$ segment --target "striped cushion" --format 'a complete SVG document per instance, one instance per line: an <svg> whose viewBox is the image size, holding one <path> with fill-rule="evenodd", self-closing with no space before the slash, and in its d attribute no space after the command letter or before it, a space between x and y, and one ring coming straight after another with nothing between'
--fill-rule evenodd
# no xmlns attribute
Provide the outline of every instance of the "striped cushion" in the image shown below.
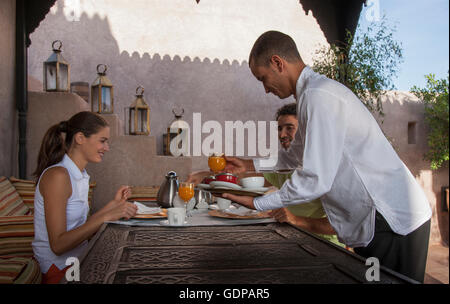
<svg viewBox="0 0 450 304"><path fill-rule="evenodd" d="M0 283L5 284L40 284L42 279L42 275L38 264L35 260L30 258L15 257L13 258L0 258Z"/></svg>
<svg viewBox="0 0 450 304"><path fill-rule="evenodd" d="M0 217L0 256L12 256L31 257L33 253L31 244L34 238L33 216L8 216L6 217Z"/></svg>
<svg viewBox="0 0 450 304"><path fill-rule="evenodd" d="M34 236L33 216L14 216L0 217L0 238L6 237L27 236Z"/></svg>
<svg viewBox="0 0 450 304"><path fill-rule="evenodd" d="M0 216L25 215L30 212L30 209L26 206L21 198L9 180L5 177L0 177Z"/></svg>
<svg viewBox="0 0 450 304"><path fill-rule="evenodd" d="M35 237L10 237L6 238L0 238L0 258L9 257L32 257L33 255L32 242Z"/></svg>
<svg viewBox="0 0 450 304"><path fill-rule="evenodd" d="M131 194L129 198L129 200L143 201L156 201L157 194L159 189L159 186L135 186L131 187Z"/></svg>
<svg viewBox="0 0 450 304"><path fill-rule="evenodd" d="M88 197L88 201L90 209L90 211L92 207L93 193L94 189L96 186L96 182L91 182L89 186Z"/></svg>
<svg viewBox="0 0 450 304"><path fill-rule="evenodd" d="M34 208L34 204L35 186L35 182L30 180L28 180L18 179L14 177L10 177L9 179L11 183L14 187L22 199L26 206L27 205L33 212Z"/></svg>

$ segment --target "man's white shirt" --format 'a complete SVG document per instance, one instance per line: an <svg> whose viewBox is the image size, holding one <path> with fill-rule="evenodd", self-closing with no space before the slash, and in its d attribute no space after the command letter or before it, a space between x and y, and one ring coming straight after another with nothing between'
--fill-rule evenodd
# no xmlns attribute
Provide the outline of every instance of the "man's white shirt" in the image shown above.
<svg viewBox="0 0 450 304"><path fill-rule="evenodd" d="M395 233L406 235L413 231L431 218L431 209L423 191L411 173L398 156L382 132L378 124L372 115L357 97L343 85L315 72L310 67L304 67L296 85L297 108L299 127L288 151L280 153L276 168L261 168L259 160L254 160L255 170L296 168L290 180L286 181L280 190L253 200L256 210L265 210L276 209L290 205L305 203L315 199L320 198L330 223L335 230L340 241L351 247L363 247L369 244L374 235L375 211L381 213Z"/></svg>

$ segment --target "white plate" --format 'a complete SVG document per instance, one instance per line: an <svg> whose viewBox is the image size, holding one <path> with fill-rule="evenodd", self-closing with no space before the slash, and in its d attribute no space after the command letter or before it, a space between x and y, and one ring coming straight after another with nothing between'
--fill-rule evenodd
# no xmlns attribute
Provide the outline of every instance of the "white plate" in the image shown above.
<svg viewBox="0 0 450 304"><path fill-rule="evenodd" d="M213 205L209 205L209 209L214 210L220 210L217 204L211 204ZM232 205L229 205L231 206L227 209L236 209L236 207Z"/></svg>
<svg viewBox="0 0 450 304"><path fill-rule="evenodd" d="M209 183L212 188L227 188L237 190L241 190L242 188L242 187L236 184L231 183L227 182L217 181L213 181Z"/></svg>
<svg viewBox="0 0 450 304"><path fill-rule="evenodd" d="M241 208L236 208L234 209L230 208L223 210L222 211L227 214L243 216L251 216L259 213L259 211L250 209L243 207L239 207Z"/></svg>
<svg viewBox="0 0 450 304"><path fill-rule="evenodd" d="M209 189L212 187L208 184L197 184L198 189L199 188L205 189Z"/></svg>
<svg viewBox="0 0 450 304"><path fill-rule="evenodd" d="M160 221L160 223L162 226L177 227L182 227L187 225L188 224L186 220L183 225L170 225L168 220L162 220L164 221Z"/></svg>
<svg viewBox="0 0 450 304"><path fill-rule="evenodd" d="M250 188L244 188L244 186L241 190L245 191L256 192L265 192L269 190L269 188L268 187L264 187Z"/></svg>

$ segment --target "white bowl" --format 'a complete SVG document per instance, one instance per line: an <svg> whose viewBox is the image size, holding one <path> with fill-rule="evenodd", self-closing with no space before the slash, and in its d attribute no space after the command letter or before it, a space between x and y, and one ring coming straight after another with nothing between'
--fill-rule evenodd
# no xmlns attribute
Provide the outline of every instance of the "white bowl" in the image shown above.
<svg viewBox="0 0 450 304"><path fill-rule="evenodd" d="M259 188L264 186L264 181L265 181L264 177L260 176L254 176L252 177L241 178L240 180L241 184L244 188Z"/></svg>

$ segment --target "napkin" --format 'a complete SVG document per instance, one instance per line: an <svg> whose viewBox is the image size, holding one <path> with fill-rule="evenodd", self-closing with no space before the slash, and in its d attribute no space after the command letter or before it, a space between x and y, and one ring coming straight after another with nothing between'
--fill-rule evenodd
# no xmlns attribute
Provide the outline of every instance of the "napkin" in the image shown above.
<svg viewBox="0 0 450 304"><path fill-rule="evenodd" d="M143 204L142 204L138 202L134 201L134 204L138 207L137 214L153 214L162 212L161 208L159 207L148 207Z"/></svg>
<svg viewBox="0 0 450 304"><path fill-rule="evenodd" d="M209 205L203 198L196 206L197 209L208 209L209 207Z"/></svg>
<svg viewBox="0 0 450 304"><path fill-rule="evenodd" d="M239 206L239 207L235 209L233 208L229 208L223 211L230 214L244 216L254 215L258 213L258 211L256 210L250 209L243 206Z"/></svg>

